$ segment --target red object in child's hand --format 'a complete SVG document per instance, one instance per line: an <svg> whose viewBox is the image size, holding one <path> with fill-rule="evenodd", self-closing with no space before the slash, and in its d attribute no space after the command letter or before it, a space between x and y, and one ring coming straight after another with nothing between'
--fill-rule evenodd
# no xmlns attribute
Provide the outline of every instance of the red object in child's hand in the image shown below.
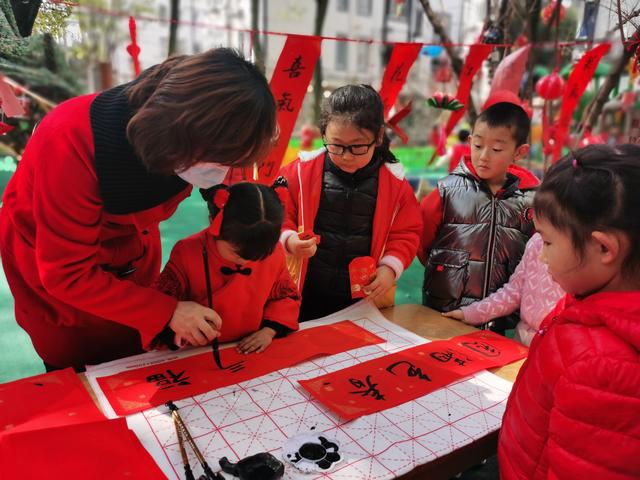
<svg viewBox="0 0 640 480"><path fill-rule="evenodd" d="M314 231L309 230L305 230L305 231L298 234L298 238L301 240L307 240L313 238L317 239L316 240L316 244L320 244L320 235L317 235L312 232Z"/></svg>
<svg viewBox="0 0 640 480"><path fill-rule="evenodd" d="M349 265L349 272L352 298L361 298L365 297L364 287L372 282L376 275L376 262L371 256L365 256L363 257L358 257L352 260Z"/></svg>

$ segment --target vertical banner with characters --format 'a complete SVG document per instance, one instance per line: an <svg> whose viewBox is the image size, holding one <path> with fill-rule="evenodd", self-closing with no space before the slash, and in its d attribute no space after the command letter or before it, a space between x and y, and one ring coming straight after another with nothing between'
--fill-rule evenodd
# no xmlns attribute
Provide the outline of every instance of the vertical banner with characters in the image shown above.
<svg viewBox="0 0 640 480"><path fill-rule="evenodd" d="M280 131L277 144L272 150L267 158L258 169L258 182L266 184L271 184L277 175L309 84L311 80L321 49L321 38L308 36L288 35L272 76L270 86L275 99L277 110L277 120Z"/></svg>
<svg viewBox="0 0 640 480"><path fill-rule="evenodd" d="M406 81L409 71L416 59L422 47L422 44L408 43L397 43L394 47L388 64L385 70L381 87L379 92L384 105L384 115L386 119L402 88Z"/></svg>
<svg viewBox="0 0 640 480"><path fill-rule="evenodd" d="M459 120L463 117L466 110L474 77L484 61L494 48L489 44L476 43L471 46L460 75L458 89L455 97L464 105L464 107L452 113L445 128L445 136L449 135Z"/></svg>
<svg viewBox="0 0 640 480"><path fill-rule="evenodd" d="M572 70L567 82L561 102L561 110L555 126L555 132L553 156L554 163L560 158L565 141L568 134L572 117L579 100L592 78L599 63L602 58L611 48L610 43L601 44L586 52Z"/></svg>

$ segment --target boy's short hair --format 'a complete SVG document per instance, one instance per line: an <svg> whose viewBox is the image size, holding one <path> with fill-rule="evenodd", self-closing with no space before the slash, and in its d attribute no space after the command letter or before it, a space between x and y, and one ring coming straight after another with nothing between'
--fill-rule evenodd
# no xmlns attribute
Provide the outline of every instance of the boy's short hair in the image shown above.
<svg viewBox="0 0 640 480"><path fill-rule="evenodd" d="M466 129L460 129L458 133L458 138L460 142L467 142L468 138L470 135L470 131Z"/></svg>
<svg viewBox="0 0 640 480"><path fill-rule="evenodd" d="M490 106L480 113L475 123L484 122L490 127L494 128L499 127L506 127L511 129L517 146L527 143L531 124L529 117L522 107L510 102L499 102Z"/></svg>

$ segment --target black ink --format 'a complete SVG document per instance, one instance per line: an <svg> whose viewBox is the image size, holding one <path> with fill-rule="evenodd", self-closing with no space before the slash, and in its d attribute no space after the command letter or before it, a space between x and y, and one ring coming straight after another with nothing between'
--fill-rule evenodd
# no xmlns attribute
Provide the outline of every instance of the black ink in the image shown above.
<svg viewBox="0 0 640 480"><path fill-rule="evenodd" d="M151 375L146 378L147 383L154 383L155 381L157 387L161 387L160 389L162 390L174 387L175 386L181 386L190 385L189 378L191 377L183 377L185 371L180 372L176 374L171 371L172 370L166 369L168 376L162 373Z"/></svg>
<svg viewBox="0 0 640 480"><path fill-rule="evenodd" d="M461 343L462 346L488 357L497 357L501 355L500 350L485 342L477 340L479 341L470 341Z"/></svg>
<svg viewBox="0 0 640 480"><path fill-rule="evenodd" d="M449 348L442 352L434 352L430 353L431 357L436 360L443 363L447 363L451 360L460 366L465 366L466 362L471 361L471 359Z"/></svg>
<svg viewBox="0 0 640 480"><path fill-rule="evenodd" d="M402 70L405 63L401 63L394 71L390 78L391 81L396 82L400 82L404 81L404 78Z"/></svg>
<svg viewBox="0 0 640 480"><path fill-rule="evenodd" d="M282 111L285 110L291 112L295 111L292 105L292 97L290 93L288 92L283 92L282 97L281 99L277 100L277 103L276 101L278 111Z"/></svg>
<svg viewBox="0 0 640 480"><path fill-rule="evenodd" d="M420 367L417 367L408 361L399 361L388 366L386 369L390 374L396 375L393 369L399 365L404 364L408 365L407 372L407 376L412 377L417 377L421 380L432 381L432 380L427 374L423 373Z"/></svg>
<svg viewBox="0 0 640 480"><path fill-rule="evenodd" d="M293 63L292 64L288 69L284 69L283 72L288 72L289 74L289 78L296 78L300 76L300 71L305 69L306 68L302 66L301 58L302 60L302 58L301 54L295 58Z"/></svg>
<svg viewBox="0 0 640 480"><path fill-rule="evenodd" d="M349 392L347 393L354 394L359 394L364 397L369 396L373 397L376 400L385 400L384 395L379 392L377 388L378 383L371 383L371 376L367 374L366 380L366 384L360 380L356 379L349 379L349 381L354 387L358 388L362 388L369 387L363 390Z"/></svg>

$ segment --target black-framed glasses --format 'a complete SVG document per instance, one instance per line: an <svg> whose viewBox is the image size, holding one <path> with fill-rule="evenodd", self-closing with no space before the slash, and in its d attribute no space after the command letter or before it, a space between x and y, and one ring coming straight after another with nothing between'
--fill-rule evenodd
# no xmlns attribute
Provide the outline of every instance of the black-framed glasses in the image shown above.
<svg viewBox="0 0 640 480"><path fill-rule="evenodd" d="M330 154L337 155L343 155L347 151L353 155L358 156L367 154L370 148L377 142L375 138L371 143L367 144L344 145L336 144L328 144L323 142L324 146Z"/></svg>

